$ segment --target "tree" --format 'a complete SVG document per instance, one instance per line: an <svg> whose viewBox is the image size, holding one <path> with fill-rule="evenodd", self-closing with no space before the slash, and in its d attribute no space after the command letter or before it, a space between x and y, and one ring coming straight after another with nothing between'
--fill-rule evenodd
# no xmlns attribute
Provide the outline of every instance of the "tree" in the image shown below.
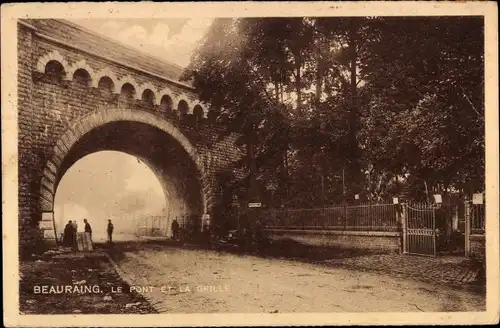
<svg viewBox="0 0 500 328"><path fill-rule="evenodd" d="M437 191L445 191L452 186L461 189L466 185L473 189L479 188L484 178L484 127L483 28L482 19L475 17L425 17L421 18L385 18L376 20L369 26L372 34L376 36L370 44L370 54L362 64L365 78L373 96L368 110L363 117L366 130L363 136L368 140L366 150L372 160L392 170L396 174L408 173L427 181Z"/></svg>
<svg viewBox="0 0 500 328"><path fill-rule="evenodd" d="M339 202L342 198L341 172L346 172L345 182L349 193L365 193L372 199L386 199L401 192L405 186L427 185L431 191L444 191L454 189L481 189L484 178L483 24L479 17L417 17L413 18L369 17L338 17L318 18L304 17L300 18L249 18L216 20L194 56L184 76L193 80L201 100L211 104L212 108L228 115L227 132L240 134L238 142L246 147L247 153L241 163L247 174L241 182L253 195L264 192L266 185L277 185L276 205L313 206Z"/></svg>

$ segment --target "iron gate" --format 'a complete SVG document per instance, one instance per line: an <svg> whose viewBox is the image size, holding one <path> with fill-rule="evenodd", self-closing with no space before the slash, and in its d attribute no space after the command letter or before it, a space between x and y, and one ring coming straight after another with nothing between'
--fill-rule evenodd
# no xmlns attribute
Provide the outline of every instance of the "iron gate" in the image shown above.
<svg viewBox="0 0 500 328"><path fill-rule="evenodd" d="M405 224L403 228L403 235L404 253L429 256L436 256L436 208L426 204L405 204Z"/></svg>

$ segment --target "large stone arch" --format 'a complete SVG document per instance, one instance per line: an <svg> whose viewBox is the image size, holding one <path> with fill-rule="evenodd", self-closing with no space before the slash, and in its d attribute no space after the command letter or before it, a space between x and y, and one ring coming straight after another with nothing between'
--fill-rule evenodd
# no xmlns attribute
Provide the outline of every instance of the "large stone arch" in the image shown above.
<svg viewBox="0 0 500 328"><path fill-rule="evenodd" d="M55 194L60 180L63 162L68 155L75 144L88 133L109 123L124 122L142 123L161 131L174 139L187 154L198 171L200 177L199 182L201 187L200 194L204 213L210 210L207 202L211 199L211 188L208 184L208 180L204 165L203 158L189 140L179 129L169 122L156 116L151 113L134 109L128 109L116 108L110 109L102 108L83 117L72 123L61 136L54 145L52 152L44 167L41 179L39 198L39 210L42 214L41 228L44 232L45 239L52 239Z"/></svg>

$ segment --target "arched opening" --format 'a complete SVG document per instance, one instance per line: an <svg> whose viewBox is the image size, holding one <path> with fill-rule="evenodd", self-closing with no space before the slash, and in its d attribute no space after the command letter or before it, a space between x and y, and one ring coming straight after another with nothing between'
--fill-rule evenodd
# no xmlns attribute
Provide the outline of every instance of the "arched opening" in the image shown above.
<svg viewBox="0 0 500 328"><path fill-rule="evenodd" d="M204 113L203 114L203 109L200 105L196 105L193 110L193 115L195 119L196 123L200 123L203 119Z"/></svg>
<svg viewBox="0 0 500 328"><path fill-rule="evenodd" d="M55 60L51 60L46 64L45 69L45 73L46 75L49 79L50 80L54 82L61 82L65 76L66 74L64 67L61 63Z"/></svg>
<svg viewBox="0 0 500 328"><path fill-rule="evenodd" d="M62 161L49 160L46 167L42 180L40 204L42 212L52 212L54 208L54 196L47 194L47 190L53 190L57 192L59 185L66 173L84 157L91 154L104 151L112 151L125 153L133 156L140 162L144 163L154 173L162 188L167 210L160 220L165 228L164 233L168 233L172 221L175 217L187 234L195 235L201 231L201 216L207 209L207 189L203 187L202 170L193 146L176 128L166 121L159 121L145 112L130 110L107 110L104 114L85 118L71 131L67 131L67 136L63 138L69 149L62 154L57 155ZM87 179L83 179L82 185L88 183Z"/></svg>
<svg viewBox="0 0 500 328"><path fill-rule="evenodd" d="M127 82L122 85L120 95L120 101L125 103L128 104L132 103L134 101L136 93L136 91L133 85Z"/></svg>
<svg viewBox="0 0 500 328"><path fill-rule="evenodd" d="M113 81L110 77L106 76L104 76L100 78L98 82L98 89L105 95L112 95L115 87L115 85Z"/></svg>
<svg viewBox="0 0 500 328"><path fill-rule="evenodd" d="M82 86L87 87L91 85L91 77L89 73L85 69L79 68L81 69L77 69L73 74L73 83L79 86Z"/></svg>
<svg viewBox="0 0 500 328"><path fill-rule="evenodd" d="M168 234L168 216L168 207L161 184L154 172L143 162L136 157L121 152L111 151L100 151L85 156L73 164L61 179L56 192L54 203L54 219L56 231L60 236L69 220L76 221L80 232L84 232L84 218L88 221L92 228L92 238L94 242L103 241L107 239L106 229L108 220L111 219L115 228L113 240L121 240L137 238L142 223L148 223L151 228L153 223L157 225L155 233ZM156 223L151 219L156 218Z"/></svg>
<svg viewBox="0 0 500 328"><path fill-rule="evenodd" d="M173 102L171 97L167 95L163 95L165 96L162 96L160 104L160 110L168 115L171 115L172 113Z"/></svg>
<svg viewBox="0 0 500 328"><path fill-rule="evenodd" d="M185 120L189 111L189 107L187 102L184 100L180 100L178 106L178 111L179 117L181 120Z"/></svg>
<svg viewBox="0 0 500 328"><path fill-rule="evenodd" d="M143 104L149 107L153 107L155 103L155 97L154 93L150 89L146 89L142 94L142 100Z"/></svg>

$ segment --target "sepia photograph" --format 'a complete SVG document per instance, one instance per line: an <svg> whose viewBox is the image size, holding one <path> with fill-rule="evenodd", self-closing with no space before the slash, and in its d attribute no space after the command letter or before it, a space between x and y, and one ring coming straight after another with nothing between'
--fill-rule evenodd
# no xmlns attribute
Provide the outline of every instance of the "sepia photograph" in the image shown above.
<svg viewBox="0 0 500 328"><path fill-rule="evenodd" d="M224 4L123 4L39 5L2 6L2 91L2 130L4 281L12 293L4 292L4 303L15 295L18 301L4 317L12 326L53 318L43 326L80 325L90 326L157 325L352 324L435 323L455 319L463 324L498 323L498 69L496 4L465 2L434 7L408 2L408 13L394 5L327 3L306 3L302 12L289 4ZM183 315L168 324L152 315Z"/></svg>

